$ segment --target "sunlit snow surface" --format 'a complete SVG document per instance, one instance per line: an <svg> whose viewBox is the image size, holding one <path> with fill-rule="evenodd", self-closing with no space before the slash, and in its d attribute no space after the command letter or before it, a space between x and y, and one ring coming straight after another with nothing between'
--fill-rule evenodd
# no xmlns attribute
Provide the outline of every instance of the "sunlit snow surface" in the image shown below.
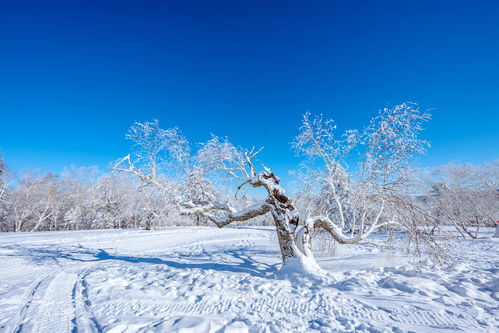
<svg viewBox="0 0 499 333"><path fill-rule="evenodd" d="M332 273L324 279L303 279L279 280L274 276L280 265L277 243L272 228L196 228L175 228L152 231L131 230L25 233L0 233L0 332L316 332L499 332L499 242L487 238L494 230L483 233L484 239L463 242L456 262L447 270L421 264L413 266L406 258L391 256L371 247L341 247L336 257L319 257L320 265Z"/></svg>

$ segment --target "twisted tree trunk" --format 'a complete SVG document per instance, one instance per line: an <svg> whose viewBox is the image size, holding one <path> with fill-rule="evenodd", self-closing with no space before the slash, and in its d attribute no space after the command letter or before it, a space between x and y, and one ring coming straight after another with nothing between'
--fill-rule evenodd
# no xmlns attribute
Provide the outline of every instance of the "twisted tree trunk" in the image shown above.
<svg viewBox="0 0 499 333"><path fill-rule="evenodd" d="M263 215L270 212L273 218L275 224L283 265L287 266L291 265L296 266L296 270L319 270L319 267L315 261L311 248L311 234L306 227L299 227L299 217L293 201L285 195L284 191L279 184L280 180L271 172L267 170L248 180L247 183L254 187L264 187L268 194L267 199L262 202L238 211L224 204L212 204L197 206L190 202L183 203L184 208L181 214L186 215L202 215L219 227L224 227L235 221L245 221L255 217ZM222 211L228 213L221 218L210 213L215 210Z"/></svg>

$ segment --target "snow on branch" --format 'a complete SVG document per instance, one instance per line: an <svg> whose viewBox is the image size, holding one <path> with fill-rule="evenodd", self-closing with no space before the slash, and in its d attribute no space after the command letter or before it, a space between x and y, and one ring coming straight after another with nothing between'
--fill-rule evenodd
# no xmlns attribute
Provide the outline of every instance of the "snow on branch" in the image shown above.
<svg viewBox="0 0 499 333"><path fill-rule="evenodd" d="M128 155L116 161L113 165L111 169L115 171L125 172L133 175L143 182L160 190L163 190L163 186L159 183L153 175L144 175L132 162L130 158L130 153Z"/></svg>
<svg viewBox="0 0 499 333"><path fill-rule="evenodd" d="M256 204L239 211L237 211L233 208L225 204L214 203L200 206L196 206L191 203L187 202L182 204L185 208L181 211L181 215L195 215L199 214L207 218L214 223L220 228L228 225L233 222L242 222L265 214L270 211L270 206L265 202ZM215 216L212 211L220 210L229 213L222 217Z"/></svg>

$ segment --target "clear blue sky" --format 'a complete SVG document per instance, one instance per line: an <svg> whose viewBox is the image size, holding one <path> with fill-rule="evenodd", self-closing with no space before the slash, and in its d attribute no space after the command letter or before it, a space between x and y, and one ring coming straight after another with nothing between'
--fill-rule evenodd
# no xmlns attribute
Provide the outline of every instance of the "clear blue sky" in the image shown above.
<svg viewBox="0 0 499 333"><path fill-rule="evenodd" d="M405 101L416 101L424 108L435 108L424 136L432 141L432 147L422 162L427 165L439 165L451 160L480 163L499 157L499 1L209 1L123 1L49 1L0 0L0 150L11 169L36 168L58 172L66 165L97 165L104 169L109 162L126 154L129 146L123 135L133 121L159 119L163 127L179 126L193 143L207 140L210 132L229 137L234 143L244 146L265 146L262 160L282 175L296 166L297 161L289 147L304 112L321 113L336 120L341 129L361 128L379 108Z"/></svg>

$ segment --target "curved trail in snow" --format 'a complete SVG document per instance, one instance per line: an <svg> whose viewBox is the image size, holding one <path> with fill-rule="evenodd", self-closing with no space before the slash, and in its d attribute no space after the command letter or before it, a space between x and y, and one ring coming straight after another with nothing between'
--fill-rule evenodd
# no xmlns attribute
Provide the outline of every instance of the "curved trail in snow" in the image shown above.
<svg viewBox="0 0 499 333"><path fill-rule="evenodd" d="M45 291L43 298L38 302L40 303L34 314L32 333L53 332L72 332L74 325L75 312L74 301L72 291L79 275L74 270L66 269L53 277Z"/></svg>
<svg viewBox="0 0 499 333"><path fill-rule="evenodd" d="M7 332L17 333L22 331L27 320L28 316L28 312L32 312L32 305L35 294L38 295L40 289L46 289L42 286L48 284L55 274L54 272L37 279L31 284L22 297L21 305L18 312L14 316L11 320L11 327L7 328Z"/></svg>
<svg viewBox="0 0 499 333"><path fill-rule="evenodd" d="M77 306L75 290L78 283L80 283L80 275L88 270L90 266L72 265L63 269L58 269L35 281L26 292L18 313L11 321L11 327L8 331L13 333L24 332L44 333L47 332L70 332L75 330L76 326L76 321ZM84 331L92 332L93 331L83 330Z"/></svg>

